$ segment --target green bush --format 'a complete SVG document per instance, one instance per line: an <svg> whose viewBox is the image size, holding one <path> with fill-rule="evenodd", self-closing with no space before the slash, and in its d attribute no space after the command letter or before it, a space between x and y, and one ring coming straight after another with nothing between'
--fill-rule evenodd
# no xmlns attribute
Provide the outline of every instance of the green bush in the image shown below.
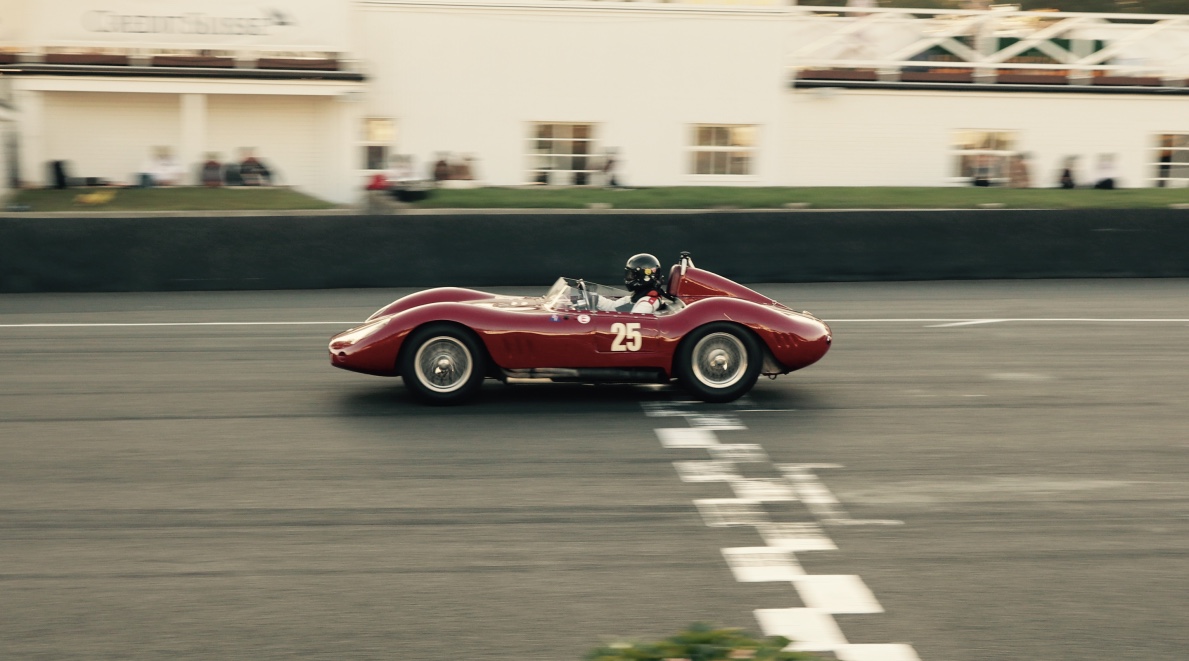
<svg viewBox="0 0 1189 661"><path fill-rule="evenodd" d="M738 629L730 628L713 628L701 623L692 625L686 630L666 640L654 643L620 643L597 648L586 655L586 661L664 661L668 660L709 661L747 659L758 661L820 661L820 657L805 653L784 651L789 641L782 637L754 638Z"/></svg>

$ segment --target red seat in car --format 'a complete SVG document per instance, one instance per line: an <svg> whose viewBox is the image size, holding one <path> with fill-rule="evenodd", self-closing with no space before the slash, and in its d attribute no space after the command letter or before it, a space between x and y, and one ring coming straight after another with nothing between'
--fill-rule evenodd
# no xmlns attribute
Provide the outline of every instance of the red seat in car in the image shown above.
<svg viewBox="0 0 1189 661"><path fill-rule="evenodd" d="M681 273L681 268L680 264L675 264L671 269L668 277L667 286L667 290L669 294L675 297L680 297L680 289L683 281L683 277Z"/></svg>

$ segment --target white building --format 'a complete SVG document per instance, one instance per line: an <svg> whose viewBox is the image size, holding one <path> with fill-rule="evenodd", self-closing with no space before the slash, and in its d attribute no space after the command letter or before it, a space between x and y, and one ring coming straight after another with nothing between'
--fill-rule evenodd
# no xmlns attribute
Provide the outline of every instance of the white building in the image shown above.
<svg viewBox="0 0 1189 661"><path fill-rule="evenodd" d="M73 176L132 182L152 147L169 146L193 173L209 151L231 160L243 148L253 148L291 184L327 199L351 202L368 176L396 154L411 155L423 175L441 153L475 156L480 180L493 185L593 183L608 155L614 156L618 178L627 185L706 185L793 186L854 185L925 186L967 184L977 173L1002 182L1010 155L1028 152L1035 186L1052 186L1066 157L1079 156L1080 180L1088 181L1099 155L1110 154L1125 186L1189 186L1189 25L1180 18L1033 12L858 10L765 4L455 0L56 0L52 3L0 0L0 80L13 86L12 112L0 104L0 120L16 123L21 180L44 185L48 161L69 160Z"/></svg>

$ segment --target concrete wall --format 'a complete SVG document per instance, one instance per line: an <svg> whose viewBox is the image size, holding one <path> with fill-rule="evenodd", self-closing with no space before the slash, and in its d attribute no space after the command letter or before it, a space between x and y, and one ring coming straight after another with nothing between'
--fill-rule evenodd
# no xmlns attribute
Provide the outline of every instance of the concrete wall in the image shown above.
<svg viewBox="0 0 1189 661"><path fill-rule="evenodd" d="M670 263L683 250L691 250L698 265L743 282L1092 277L1187 277L1189 266L1182 249L1189 244L1189 210L1104 211L987 211L803 212L720 212L681 214L590 213L361 216L211 217L88 219L11 215L0 218L0 291L150 291L425 286L549 285L560 274L613 284L621 278L624 259L637 252L650 251Z"/></svg>

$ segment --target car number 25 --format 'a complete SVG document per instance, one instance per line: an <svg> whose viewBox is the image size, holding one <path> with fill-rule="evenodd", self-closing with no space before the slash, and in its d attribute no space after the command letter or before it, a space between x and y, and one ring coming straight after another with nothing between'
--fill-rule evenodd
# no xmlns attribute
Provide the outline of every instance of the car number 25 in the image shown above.
<svg viewBox="0 0 1189 661"><path fill-rule="evenodd" d="M612 324L610 331L616 334L611 346L611 351L616 352L629 351L633 352L641 350L642 345L642 335L640 331L641 324L636 322L628 323L617 323Z"/></svg>

